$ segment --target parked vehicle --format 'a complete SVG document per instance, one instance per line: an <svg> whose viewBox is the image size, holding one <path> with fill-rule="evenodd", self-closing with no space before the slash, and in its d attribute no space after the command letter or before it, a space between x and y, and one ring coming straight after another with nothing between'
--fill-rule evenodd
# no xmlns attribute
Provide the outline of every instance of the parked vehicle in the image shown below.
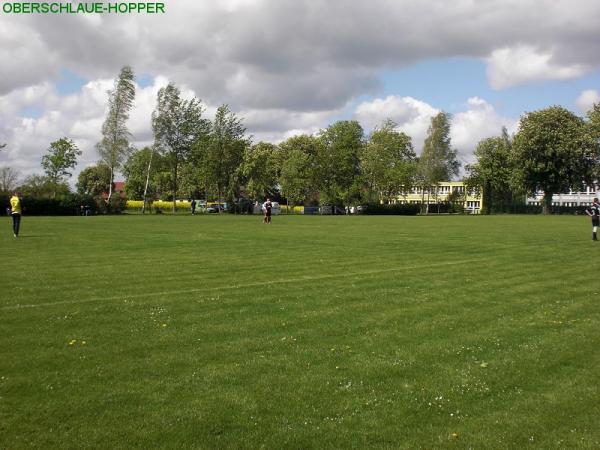
<svg viewBox="0 0 600 450"><path fill-rule="evenodd" d="M277 202L271 202L272 204L271 214L273 215L277 215L281 214L281 208L279 203ZM253 214L263 214L262 207L262 203L256 203L253 208Z"/></svg>
<svg viewBox="0 0 600 450"><path fill-rule="evenodd" d="M279 203L277 202L272 202L272 215L277 215L281 214L281 208Z"/></svg>
<svg viewBox="0 0 600 450"><path fill-rule="evenodd" d="M206 210L207 213L218 213L226 211L224 205L220 204L210 204Z"/></svg>

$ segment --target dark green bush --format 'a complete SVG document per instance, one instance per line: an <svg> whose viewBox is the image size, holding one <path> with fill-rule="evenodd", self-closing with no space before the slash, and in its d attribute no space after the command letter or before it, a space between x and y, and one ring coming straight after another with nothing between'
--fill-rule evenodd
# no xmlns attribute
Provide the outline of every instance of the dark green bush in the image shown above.
<svg viewBox="0 0 600 450"><path fill-rule="evenodd" d="M21 201L22 203L23 215L32 216L51 216L80 215L87 210L89 214L97 214L99 209L96 201L93 197L79 194L69 194L56 199L48 198L27 197L22 197ZM10 196L6 195L0 195L0 200L3 210L10 206Z"/></svg>
<svg viewBox="0 0 600 450"><path fill-rule="evenodd" d="M254 202L248 199L242 198L237 201L230 204L228 209L226 212L234 214L253 214Z"/></svg>
<svg viewBox="0 0 600 450"><path fill-rule="evenodd" d="M373 204L368 204L363 214L370 215L417 215L420 210L420 206L417 204L379 204L375 203Z"/></svg>
<svg viewBox="0 0 600 450"><path fill-rule="evenodd" d="M429 204L428 213L431 214L447 214L456 212L453 205L447 202L441 202L439 203L433 203ZM423 212L426 211L426 206L423 206ZM420 211L421 209L421 205L418 205Z"/></svg>
<svg viewBox="0 0 600 450"><path fill-rule="evenodd" d="M120 197L118 193L111 197L110 203L108 203L102 198L96 198L96 203L98 208L98 212L102 214L119 214L123 212L126 208L126 200Z"/></svg>

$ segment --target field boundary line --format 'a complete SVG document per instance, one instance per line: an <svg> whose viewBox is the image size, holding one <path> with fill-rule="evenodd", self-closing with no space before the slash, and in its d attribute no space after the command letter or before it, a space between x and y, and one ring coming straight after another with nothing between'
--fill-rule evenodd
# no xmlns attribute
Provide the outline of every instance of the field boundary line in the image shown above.
<svg viewBox="0 0 600 450"><path fill-rule="evenodd" d="M357 277L384 273L399 272L410 270L420 270L441 267L473 263L488 262L490 259L480 258L474 259L456 260L417 266L392 267L388 268L355 272L351 272L310 276L301 276L276 280L238 284L233 284L229 286L218 286L203 288L197 288L144 293L145 294L131 294L116 296L98 297L94 297L86 299L68 300L33 304L21 304L2 306L0 310L14 310L56 306L60 305L81 304L115 300L122 300L151 297L158 297L166 295L188 294L192 293L233 290L244 288L267 286L305 281L315 281L339 278Z"/></svg>

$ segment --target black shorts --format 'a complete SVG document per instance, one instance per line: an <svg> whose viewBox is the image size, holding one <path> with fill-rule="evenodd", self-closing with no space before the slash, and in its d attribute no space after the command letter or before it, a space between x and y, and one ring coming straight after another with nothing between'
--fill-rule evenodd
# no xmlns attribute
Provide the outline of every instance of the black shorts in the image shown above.
<svg viewBox="0 0 600 450"><path fill-rule="evenodd" d="M592 218L592 225L595 226L600 226L600 217L596 216L595 216L593 217Z"/></svg>

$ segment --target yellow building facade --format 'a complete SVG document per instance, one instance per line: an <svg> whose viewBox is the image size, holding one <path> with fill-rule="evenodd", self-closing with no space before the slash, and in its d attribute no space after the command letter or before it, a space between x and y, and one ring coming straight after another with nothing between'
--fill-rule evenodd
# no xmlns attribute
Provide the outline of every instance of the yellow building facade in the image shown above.
<svg viewBox="0 0 600 450"><path fill-rule="evenodd" d="M435 186L424 190L420 187L414 187L408 192L398 197L395 203L402 203L419 204L424 203L435 204L448 202L453 196L453 202L462 201L466 213L473 214L479 214L483 206L483 196L481 191L478 193L467 190L464 182L460 181L454 182L442 182Z"/></svg>

